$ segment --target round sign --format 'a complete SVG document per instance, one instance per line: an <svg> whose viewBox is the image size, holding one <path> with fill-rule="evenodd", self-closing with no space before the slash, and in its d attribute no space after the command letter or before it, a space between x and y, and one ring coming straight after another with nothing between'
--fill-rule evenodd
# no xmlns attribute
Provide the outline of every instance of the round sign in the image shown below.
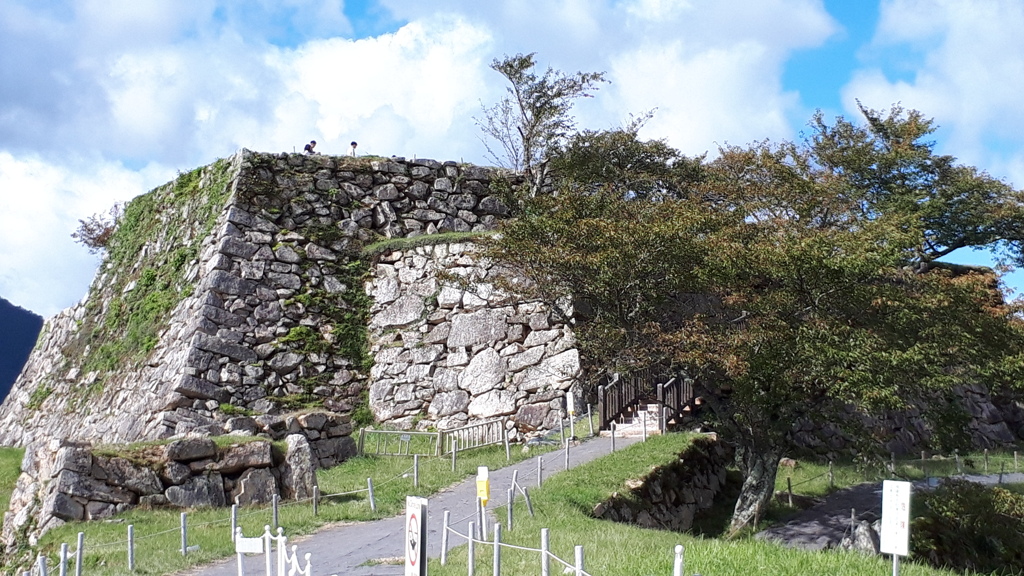
<svg viewBox="0 0 1024 576"><path fill-rule="evenodd" d="M415 513L409 516L407 528L407 557L410 563L414 567L417 565L419 557L420 531L419 521Z"/></svg>

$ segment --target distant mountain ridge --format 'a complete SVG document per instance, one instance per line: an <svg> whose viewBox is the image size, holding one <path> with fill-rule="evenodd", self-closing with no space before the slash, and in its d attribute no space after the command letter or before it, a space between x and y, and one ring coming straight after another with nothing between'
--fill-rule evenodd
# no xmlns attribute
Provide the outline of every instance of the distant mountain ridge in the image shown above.
<svg viewBox="0 0 1024 576"><path fill-rule="evenodd" d="M32 312L19 307L0 297L0 402L6 397L25 364L30 353L36 342L43 323L43 318Z"/></svg>

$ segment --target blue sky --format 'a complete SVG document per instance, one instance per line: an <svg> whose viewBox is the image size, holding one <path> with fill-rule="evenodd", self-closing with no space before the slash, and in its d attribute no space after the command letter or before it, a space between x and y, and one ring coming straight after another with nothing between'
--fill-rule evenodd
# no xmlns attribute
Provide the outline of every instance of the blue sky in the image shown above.
<svg viewBox="0 0 1024 576"><path fill-rule="evenodd" d="M343 153L353 139L364 153L487 162L473 119L505 90L500 77L487 67L493 58L518 52L537 52L540 63L569 71L605 71L611 82L575 110L581 126L598 128L622 125L632 114L657 109L641 135L665 140L688 154L714 153L719 145L798 138L815 109L856 118L856 100L879 110L898 102L936 118L936 147L1019 187L1024 186L1024 50L1018 32L1024 28L1024 1L1007 0L368 0L3 0L0 4L0 246L0 296L47 317L83 298L100 261L70 239L78 220L168 181L178 173L246 148L267 151L293 150L314 137L326 153ZM987 261L984 253L967 253L954 259L977 264ZM1004 278L1010 288L1024 285L1021 273Z"/></svg>

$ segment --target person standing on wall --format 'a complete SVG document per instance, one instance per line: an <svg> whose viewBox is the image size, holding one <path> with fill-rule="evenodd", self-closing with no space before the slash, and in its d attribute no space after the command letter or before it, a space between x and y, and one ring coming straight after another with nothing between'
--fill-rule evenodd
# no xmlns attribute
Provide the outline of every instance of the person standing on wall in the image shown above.
<svg viewBox="0 0 1024 576"><path fill-rule="evenodd" d="M357 142L353 140L350 144L349 156L355 157L356 156Z"/></svg>

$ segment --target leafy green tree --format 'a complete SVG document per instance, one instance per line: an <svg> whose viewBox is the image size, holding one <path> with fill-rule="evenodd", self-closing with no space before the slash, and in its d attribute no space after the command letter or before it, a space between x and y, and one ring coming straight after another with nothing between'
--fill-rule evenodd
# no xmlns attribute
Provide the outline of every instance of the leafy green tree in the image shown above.
<svg viewBox="0 0 1024 576"><path fill-rule="evenodd" d="M575 129L575 120L569 113L576 99L590 96L604 80L604 73L582 72L567 75L550 67L542 74L535 73L535 53L511 55L492 62L491 67L508 80L507 95L492 107L484 108L484 116L476 120L484 135L494 141L500 150L495 149L488 141L484 140L489 157L499 165L525 174L529 182L528 196L537 196L548 175L548 158Z"/></svg>
<svg viewBox="0 0 1024 576"><path fill-rule="evenodd" d="M916 135L899 146L916 152L907 160L891 136L881 135L869 112L867 128L839 120L834 128L823 123L807 142L728 147L710 164L689 160L690 168L653 187L637 183L660 182L679 158L668 152L635 170L596 170L600 161L584 160L573 170L571 155L558 160L569 164L557 194L532 200L521 217L506 224L490 253L526 273L534 295L553 304L571 299L576 303L578 340L591 370L669 365L690 375L720 434L735 444L744 482L733 516L733 529L754 521L771 499L779 458L793 448L793 424L804 421L830 425L869 449L885 440L885 431L867 429L849 410L871 415L881 410L921 407L940 432L935 442L963 441L945 423L958 407L949 401L954 386L982 381L997 388L1018 383L1024 356L1024 338L1012 308L1004 304L992 271L936 267L934 246L980 246L1004 243L1013 254L1015 237L993 233L985 243L965 228L936 228L944 209L949 222L970 215L1006 227L1022 214L1017 190L932 153L930 145L920 143L922 119L896 110L883 122L889 132ZM594 133L589 141L605 143L609 159L641 143L621 135ZM843 129L856 154L822 136ZM958 201L928 186L952 187L963 191ZM937 163L947 166L928 183L924 175Z"/></svg>

